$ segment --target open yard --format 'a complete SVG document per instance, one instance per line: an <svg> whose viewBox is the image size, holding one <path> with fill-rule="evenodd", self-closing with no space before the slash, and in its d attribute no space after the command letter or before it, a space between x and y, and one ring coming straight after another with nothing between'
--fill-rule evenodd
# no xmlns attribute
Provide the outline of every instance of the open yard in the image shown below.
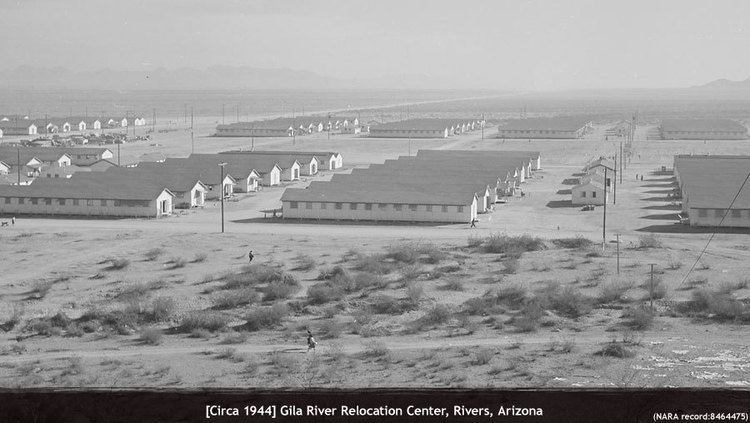
<svg viewBox="0 0 750 423"><path fill-rule="evenodd" d="M564 180L579 172L588 159L617 152L618 141L606 141L600 126L582 140L481 140L479 131L438 141L385 140L320 134L292 139L255 139L255 148L339 151L344 157L345 170L427 148L536 150L542 153L542 169L523 185L525 197L516 197L481 217L476 230L466 225L383 225L335 222L309 223L264 219L260 210L278 207L283 187L272 188L226 203L226 233L221 235L218 204L161 220L82 220L22 218L0 232L0 386L199 387L248 386L333 387L407 386L416 387L608 387L693 386L746 387L750 385L749 295L750 244L747 231L717 234L699 262L695 262L711 233L674 225L677 211L667 196L671 186L670 176L651 173L662 166L670 167L675 153L750 154L748 141L645 141L646 127L638 127L633 157L617 187L617 205L608 205L606 238L602 244L602 208L585 212L571 205ZM169 156L187 156L191 149L189 131L154 135L158 148L142 142L122 145L123 162L136 161L142 153L158 150ZM205 138L214 122L207 120L196 125L196 153L249 146L249 139ZM317 337L317 349L308 352L305 342L307 328ZM331 177L329 173L298 182L294 186ZM621 234L618 275L615 234ZM256 254L252 266L247 263L248 249ZM655 268L652 291L650 266ZM655 309L648 306L651 291Z"/></svg>

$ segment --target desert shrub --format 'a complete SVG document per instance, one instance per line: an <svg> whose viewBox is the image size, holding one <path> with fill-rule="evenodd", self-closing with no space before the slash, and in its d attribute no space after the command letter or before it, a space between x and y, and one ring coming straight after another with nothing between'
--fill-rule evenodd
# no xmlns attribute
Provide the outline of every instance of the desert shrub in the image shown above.
<svg viewBox="0 0 750 423"><path fill-rule="evenodd" d="M429 326L434 326L446 323L449 321L452 316L452 312L448 306L444 304L437 304L432 307L428 309L424 316L421 317L418 321L418 326L421 328Z"/></svg>
<svg viewBox="0 0 750 423"><path fill-rule="evenodd" d="M390 353L390 351L386 345L386 344L381 341L373 341L368 342L363 345L364 349L363 354L364 357L375 358L380 358L387 357Z"/></svg>
<svg viewBox="0 0 750 423"><path fill-rule="evenodd" d="M643 235L639 236L637 243L637 248L640 249L659 248L663 247L663 242L659 237L654 234Z"/></svg>
<svg viewBox="0 0 750 423"><path fill-rule="evenodd" d="M523 286L514 284L498 289L488 290L483 296L472 298L466 301L462 306L463 311L471 315L485 315L494 314L498 312L503 312L501 306L507 306L513 308L521 307L526 298L527 292Z"/></svg>
<svg viewBox="0 0 750 423"><path fill-rule="evenodd" d="M402 301L394 297L387 295L377 295L372 297L368 305L370 310L374 313L379 314L400 314L408 310L414 306L408 301Z"/></svg>
<svg viewBox="0 0 750 423"><path fill-rule="evenodd" d="M237 344L241 344L246 342L248 338L248 334L245 332L235 332L229 334L223 338L219 343L225 345Z"/></svg>
<svg viewBox="0 0 750 423"><path fill-rule="evenodd" d="M322 339L332 339L339 338L345 327L343 323L334 318L323 321L318 327L317 331L320 335Z"/></svg>
<svg viewBox="0 0 750 423"><path fill-rule="evenodd" d="M127 268L130 264L130 260L123 258L112 258L107 260L110 266L106 267L106 270L121 270Z"/></svg>
<svg viewBox="0 0 750 423"><path fill-rule="evenodd" d="M653 310L644 306L640 307L634 307L627 310L623 313L623 317L627 319L625 325L634 330L647 330L652 326L655 316Z"/></svg>
<svg viewBox="0 0 750 423"><path fill-rule="evenodd" d="M270 306L262 307L258 307L248 313L245 317L246 323L245 327L250 331L255 331L263 329L272 328L280 325L284 318L288 316L289 310L285 304L279 303Z"/></svg>
<svg viewBox="0 0 750 423"><path fill-rule="evenodd" d="M583 294L575 288L568 286L560 288L558 284L554 284L547 290L539 295L540 303L544 308L550 309L565 317L572 318L576 318L588 314L591 310L591 299Z"/></svg>
<svg viewBox="0 0 750 423"><path fill-rule="evenodd" d="M210 331L203 329L195 329L190 332L190 337L193 338L198 338L207 339L212 337L213 335L214 334Z"/></svg>
<svg viewBox="0 0 750 423"><path fill-rule="evenodd" d="M520 263L518 257L514 256L510 256L504 260L503 264L505 268L505 273L510 274L515 274L518 270L520 266Z"/></svg>
<svg viewBox="0 0 750 423"><path fill-rule="evenodd" d="M552 243L558 248L573 249L585 249L589 248L593 245L593 241L580 235L575 236L577 237L562 238L552 239Z"/></svg>
<svg viewBox="0 0 750 423"><path fill-rule="evenodd" d="M444 284L442 288L446 290L457 291L463 291L464 287L462 283L459 279L452 279L448 281L447 281L445 285Z"/></svg>
<svg viewBox="0 0 750 423"><path fill-rule="evenodd" d="M237 363L243 362L245 359L244 355L238 352L236 348L226 348L217 354L216 357L218 359L226 359L231 361Z"/></svg>
<svg viewBox="0 0 750 423"><path fill-rule="evenodd" d="M212 332L220 331L226 328L230 321L229 317L221 313L202 310L189 313L181 320L181 329L186 332L191 332L197 329L203 329Z"/></svg>
<svg viewBox="0 0 750 423"><path fill-rule="evenodd" d="M196 253L191 261L191 263L201 263L205 261L208 257L209 256L205 253Z"/></svg>
<svg viewBox="0 0 750 423"><path fill-rule="evenodd" d="M359 255L356 259L352 267L355 270L371 273L380 274L390 274L394 269L393 263L383 262L383 256L374 254L372 255Z"/></svg>
<svg viewBox="0 0 750 423"><path fill-rule="evenodd" d="M355 274L354 279L355 290L360 290L368 288L384 288L388 283L382 275L373 274L364 272L359 273Z"/></svg>
<svg viewBox="0 0 750 423"><path fill-rule="evenodd" d="M712 317L717 320L722 321L734 320L735 321L746 321L750 320L750 311L748 306L745 302L735 299L731 295L710 290L703 287L692 292L691 300L678 304L677 309L678 311L688 315L706 317Z"/></svg>
<svg viewBox="0 0 750 423"><path fill-rule="evenodd" d="M683 265L684 264L680 261L676 259L672 258L673 259L670 259L667 265L667 268L671 270L676 270L680 269Z"/></svg>
<svg viewBox="0 0 750 423"><path fill-rule="evenodd" d="M422 267L418 264L408 264L404 265L400 268L401 278L402 281L412 281L418 278L422 273Z"/></svg>
<svg viewBox="0 0 750 423"><path fill-rule="evenodd" d="M538 272L545 272L551 270L551 268L549 264L543 261L533 261L531 265L531 270Z"/></svg>
<svg viewBox="0 0 750 423"><path fill-rule="evenodd" d="M187 262L184 258L180 257L173 257L166 263L169 264L168 268L171 269L175 269L182 268L186 266Z"/></svg>
<svg viewBox="0 0 750 423"><path fill-rule="evenodd" d="M328 302L341 300L345 294L343 290L336 286L325 283L319 283L308 287L307 294L308 299L311 304L324 304Z"/></svg>
<svg viewBox="0 0 750 423"><path fill-rule="evenodd" d="M618 358L630 358L635 356L635 353L626 347L622 343L614 342L609 342L600 350L594 353L594 355Z"/></svg>
<svg viewBox="0 0 750 423"><path fill-rule="evenodd" d="M54 283L50 280L40 280L34 282L31 287L31 291L35 296L36 298L41 299L45 297L49 293Z"/></svg>
<svg viewBox="0 0 750 423"><path fill-rule="evenodd" d="M220 309L230 309L255 303L259 301L260 295L252 288L244 288L230 291L226 291L215 294L212 299L215 308Z"/></svg>
<svg viewBox="0 0 750 423"><path fill-rule="evenodd" d="M329 280L337 276L342 275L347 275L347 271L342 267L337 265L332 267L327 267L320 270L318 275L317 280Z"/></svg>
<svg viewBox="0 0 750 423"><path fill-rule="evenodd" d="M412 242L410 243L405 243L393 244L387 247L384 258L394 260L392 261L408 264L413 264L418 261L422 261L426 263L434 264L438 263L446 257L446 253L440 250L435 244L420 242Z"/></svg>
<svg viewBox="0 0 750 423"><path fill-rule="evenodd" d="M688 290L693 289L697 287L702 286L708 283L708 279L705 277L697 277L687 281L685 287L680 289L683 290Z"/></svg>
<svg viewBox="0 0 750 423"><path fill-rule="evenodd" d="M716 288L716 292L720 294L730 294L735 291L747 288L748 280L742 280L737 282L725 281L721 282Z"/></svg>
<svg viewBox="0 0 750 423"><path fill-rule="evenodd" d="M143 299L149 295L149 287L145 284L141 283L137 283L124 286L116 296L119 301L127 302L138 301Z"/></svg>
<svg viewBox="0 0 750 423"><path fill-rule="evenodd" d="M406 290L406 294L409 301L414 306L418 305L420 301L424 294L424 289L422 285L415 282L407 283Z"/></svg>
<svg viewBox="0 0 750 423"><path fill-rule="evenodd" d="M148 261L153 261L160 257L164 252L164 250L160 248L155 248L148 250L144 255L145 259Z"/></svg>
<svg viewBox="0 0 750 423"><path fill-rule="evenodd" d="M633 287L633 282L623 279L614 279L604 283L601 287L598 298L600 303L607 303L623 301L624 294Z"/></svg>
<svg viewBox="0 0 750 423"><path fill-rule="evenodd" d="M156 297L151 304L150 311L149 320L156 322L161 322L169 320L174 316L177 306L176 302L173 298L165 297Z"/></svg>
<svg viewBox="0 0 750 423"><path fill-rule="evenodd" d="M224 276L224 282L223 289L235 289L251 287L260 284L265 284L277 281L281 281L283 277L283 272L270 266L259 264L244 265L239 273L229 274Z"/></svg>
<svg viewBox="0 0 750 423"><path fill-rule="evenodd" d="M150 329L145 329L141 332L139 337L139 341L145 344L152 345L158 345L161 343L163 335L161 331L157 329L149 328Z"/></svg>
<svg viewBox="0 0 750 423"><path fill-rule="evenodd" d="M495 354L495 350L490 348L480 348L475 351L473 357L472 364L477 365L485 365L490 363Z"/></svg>
<svg viewBox="0 0 750 423"><path fill-rule="evenodd" d="M308 255L302 254L300 253L292 259L297 263L291 270L298 271L308 271L314 269L316 265L316 263L314 259Z"/></svg>
<svg viewBox="0 0 750 423"><path fill-rule="evenodd" d="M264 301L272 301L282 299L287 299L291 297L301 290L301 288L298 281L290 275L285 274L282 280L269 283L267 287L263 290L264 294Z"/></svg>
<svg viewBox="0 0 750 423"><path fill-rule="evenodd" d="M528 300L524 305L520 312L513 317L512 323L519 332L531 332L536 331L540 324L544 313L542 306L535 300Z"/></svg>
<svg viewBox="0 0 750 423"><path fill-rule="evenodd" d="M468 247L473 249L478 248L484 243L484 239L480 236L474 235L470 235L467 241L467 245Z"/></svg>
<svg viewBox="0 0 750 423"><path fill-rule="evenodd" d="M4 323L0 324L0 328L6 332L10 331L20 323L24 313L24 309L23 305L18 303L14 303L12 309L13 309L11 317L7 320Z"/></svg>
<svg viewBox="0 0 750 423"><path fill-rule="evenodd" d="M514 236L503 234L494 234L484 239L481 248L485 253L504 254L511 256L518 257L524 252L537 251L545 248L544 241L540 238L527 235Z"/></svg>

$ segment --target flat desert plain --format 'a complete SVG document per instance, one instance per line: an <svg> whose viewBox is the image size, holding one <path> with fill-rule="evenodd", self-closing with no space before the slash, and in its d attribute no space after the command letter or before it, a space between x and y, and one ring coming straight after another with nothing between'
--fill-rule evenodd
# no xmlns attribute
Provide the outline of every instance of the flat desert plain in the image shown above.
<svg viewBox="0 0 750 423"><path fill-rule="evenodd" d="M525 197L516 196L480 217L478 225L389 225L360 222L303 222L264 218L260 210L278 207L283 188L331 178L331 171L253 194L237 196L226 203L226 233L221 234L218 202L160 220L107 220L18 218L14 226L0 229L0 386L7 387L428 387L750 387L750 339L747 335L750 241L747 230L717 232L699 260L712 231L675 224L679 209L668 195L673 189L672 175L656 172L678 153L749 154L748 141L647 141L648 126L638 126L633 155L617 185L616 204L608 205L606 233L602 236L602 207L587 212L571 205L568 180L591 158L618 152L619 139L605 140L603 126L579 140L482 140L478 131L442 140L389 140L337 135L255 139L255 149L341 151L345 165L339 173L425 148L542 151L542 169L524 184ZM155 135L152 141L121 145L122 162L133 162L146 152L185 157L191 152L190 133L184 130ZM215 122L207 118L196 126L195 152L212 152L250 146L251 139L206 137ZM317 338L317 348L307 350L307 329ZM249 266L248 250L256 255Z"/></svg>

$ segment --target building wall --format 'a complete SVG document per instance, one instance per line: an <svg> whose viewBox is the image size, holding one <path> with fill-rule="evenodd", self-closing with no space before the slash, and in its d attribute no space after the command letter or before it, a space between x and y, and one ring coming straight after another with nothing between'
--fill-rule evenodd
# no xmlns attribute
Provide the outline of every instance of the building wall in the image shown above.
<svg viewBox="0 0 750 423"><path fill-rule="evenodd" d="M498 138L511 138L509 139L517 138L521 139L525 138L544 139L573 139L581 137L583 135L582 131L567 131L545 130L505 130L501 128L498 131Z"/></svg>
<svg viewBox="0 0 750 423"><path fill-rule="evenodd" d="M309 176L314 175L317 173L318 169L318 164L316 160L311 160L309 163L301 164L300 169L301 167L301 174L304 175Z"/></svg>
<svg viewBox="0 0 750 423"><path fill-rule="evenodd" d="M334 220L360 220L383 221L432 222L461 223L467 223L477 216L477 204L476 200L469 204L463 206L463 211L459 211L458 206L447 206L447 212L442 212L442 206L432 205L432 211L428 211L426 205L416 205L418 210L411 210L410 205L406 204L401 205L401 210L397 210L395 204L384 204L385 208L381 208L378 204L371 203L371 210L367 210L365 203L357 203L356 211L351 209L350 203L341 203L341 208L337 210L336 203L304 202L297 202L297 208L292 208L292 202L286 200L282 204L283 218L321 219ZM321 208L321 204L325 204L325 209Z"/></svg>
<svg viewBox="0 0 750 423"><path fill-rule="evenodd" d="M164 214L160 213L159 204L163 201L168 201L168 210L167 214L171 214L173 209L172 202L172 195L164 191L157 199L146 201L141 205L134 206L126 205L114 205L122 203L116 200L79 199L77 206L74 199L65 199L65 205L60 204L59 198L51 198L51 204L47 204L44 198L37 198L37 204L33 204L30 198L24 198L23 204L19 204L16 197L0 197L0 213L7 214L67 215L119 217L160 217ZM10 204L6 199L10 198ZM103 206L102 201L107 202Z"/></svg>
<svg viewBox="0 0 750 423"><path fill-rule="evenodd" d="M690 226L704 226L713 227L718 226L722 218L726 212L726 209L704 209L690 208L688 213ZM750 227L750 209L739 209L737 210L730 210L723 222L721 224L722 227Z"/></svg>
<svg viewBox="0 0 750 423"><path fill-rule="evenodd" d="M282 176L284 180L289 181L297 180L299 179L300 171L300 167L299 165L295 163L292 167L285 169L283 169Z"/></svg>
<svg viewBox="0 0 750 423"><path fill-rule="evenodd" d="M281 177L281 173L278 168L274 167L270 172L261 175L261 179L260 183L264 186L275 186L280 184Z"/></svg>
<svg viewBox="0 0 750 423"><path fill-rule="evenodd" d="M584 205L588 204L599 205L604 205L605 192L603 188L593 185L587 184L573 187L571 190L571 200L573 205ZM585 191L585 197L582 195ZM595 192L596 197L593 196Z"/></svg>
<svg viewBox="0 0 750 423"><path fill-rule="evenodd" d="M448 128L441 130L430 129L422 130L401 130L381 129L371 128L369 136L379 138L448 138Z"/></svg>
<svg viewBox="0 0 750 423"><path fill-rule="evenodd" d="M291 136L288 129L251 128L235 128L217 128L216 136L229 137L284 137Z"/></svg>

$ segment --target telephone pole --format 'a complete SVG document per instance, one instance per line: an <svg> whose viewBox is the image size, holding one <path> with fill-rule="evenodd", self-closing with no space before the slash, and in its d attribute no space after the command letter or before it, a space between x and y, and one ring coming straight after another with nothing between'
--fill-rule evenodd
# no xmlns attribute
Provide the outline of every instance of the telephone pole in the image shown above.
<svg viewBox="0 0 750 423"><path fill-rule="evenodd" d="M156 110L157 109L153 108L152 115L152 132L155 132L156 114Z"/></svg>
<svg viewBox="0 0 750 423"><path fill-rule="evenodd" d="M193 106L191 106L190 115L190 122L191 142L191 154L194 154L194 134L193 127L194 111Z"/></svg>
<svg viewBox="0 0 750 423"><path fill-rule="evenodd" d="M605 165L604 183L604 187L603 202L604 205L603 210L603 225L602 229L603 245L603 249L606 244L606 220L607 198L607 184L608 170Z"/></svg>
<svg viewBox="0 0 750 423"><path fill-rule="evenodd" d="M616 204L617 181L617 157L615 154L614 159L614 167L613 171L615 174L613 180L613 204Z"/></svg>
<svg viewBox="0 0 750 423"><path fill-rule="evenodd" d="M18 145L17 148L17 181L19 186L20 186L21 178L21 168L20 163L21 165L20 158L20 145Z"/></svg>
<svg viewBox="0 0 750 423"><path fill-rule="evenodd" d="M650 306L653 311L654 306L653 305L654 280L654 269L655 263L650 263L650 275L649 296Z"/></svg>
<svg viewBox="0 0 750 423"><path fill-rule="evenodd" d="M619 168L620 173L619 178L620 176L620 184L622 184L623 180L623 174L622 176L623 170L623 164L624 160L623 155L623 144L621 140L620 143L620 170Z"/></svg>
<svg viewBox="0 0 750 423"><path fill-rule="evenodd" d="M484 140L484 125L485 117L483 112L482 117L482 121L480 122L481 130L481 138L483 142Z"/></svg>
<svg viewBox="0 0 750 423"><path fill-rule="evenodd" d="M617 260L616 258L617 267L617 271L616 269L618 276L620 273L620 233L616 234L617 242L617 247L616 254Z"/></svg>
<svg viewBox="0 0 750 423"><path fill-rule="evenodd" d="M219 183L221 194L220 192L221 198L221 233L224 233L225 228L224 227L224 198L225 194L223 181L224 179L224 166L228 163L223 162L218 164L220 168L220 179Z"/></svg>

